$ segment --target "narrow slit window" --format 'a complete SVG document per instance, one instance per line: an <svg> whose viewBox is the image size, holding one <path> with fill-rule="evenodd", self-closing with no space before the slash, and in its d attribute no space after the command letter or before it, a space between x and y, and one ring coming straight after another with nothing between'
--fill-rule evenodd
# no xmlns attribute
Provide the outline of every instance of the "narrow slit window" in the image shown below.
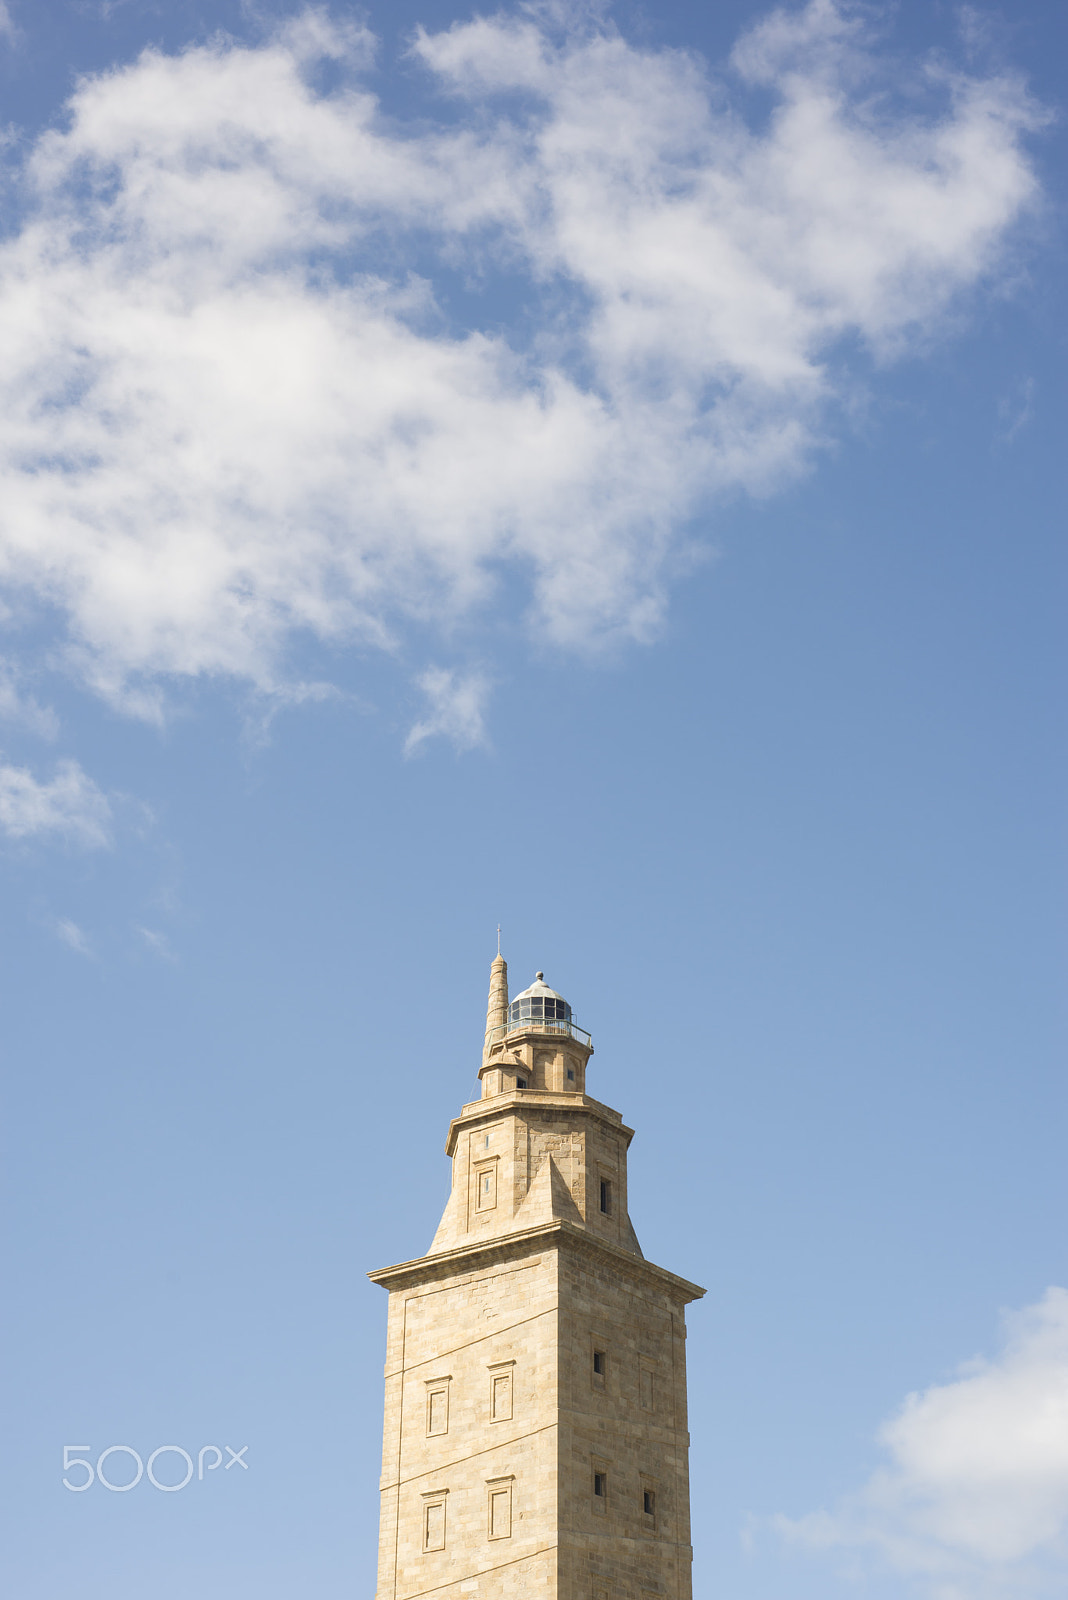
<svg viewBox="0 0 1068 1600"><path fill-rule="evenodd" d="M606 1373L607 1361L606 1352L594 1349L593 1356L593 1369L594 1375L603 1379Z"/></svg>
<svg viewBox="0 0 1068 1600"><path fill-rule="evenodd" d="M594 1495L599 1498L604 1499L607 1493L607 1475L603 1472L594 1472Z"/></svg>
<svg viewBox="0 0 1068 1600"><path fill-rule="evenodd" d="M603 1215L611 1215L612 1209L612 1186L610 1180L602 1179L600 1182L600 1210Z"/></svg>
<svg viewBox="0 0 1068 1600"><path fill-rule="evenodd" d="M655 1492L647 1489L643 1493L643 1508L644 1514L648 1517L655 1517Z"/></svg>
<svg viewBox="0 0 1068 1600"><path fill-rule="evenodd" d="M496 1208L497 1171L496 1164L479 1168L477 1175L477 1210L486 1211Z"/></svg>

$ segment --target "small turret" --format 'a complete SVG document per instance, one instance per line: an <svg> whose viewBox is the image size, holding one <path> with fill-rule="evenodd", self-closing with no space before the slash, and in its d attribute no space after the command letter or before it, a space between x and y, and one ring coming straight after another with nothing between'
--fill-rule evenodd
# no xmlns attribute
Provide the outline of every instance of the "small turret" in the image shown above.
<svg viewBox="0 0 1068 1600"><path fill-rule="evenodd" d="M490 982L486 1018L483 1055L483 1066L488 1061L491 1044L502 1039L506 1030L509 1010L507 964L499 951L491 966Z"/></svg>

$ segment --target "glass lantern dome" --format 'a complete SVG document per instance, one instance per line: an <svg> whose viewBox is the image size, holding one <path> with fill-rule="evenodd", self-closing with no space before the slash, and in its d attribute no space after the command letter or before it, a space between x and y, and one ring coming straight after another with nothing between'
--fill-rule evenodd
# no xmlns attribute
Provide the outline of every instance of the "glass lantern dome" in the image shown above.
<svg viewBox="0 0 1068 1600"><path fill-rule="evenodd" d="M508 1014L510 1029L528 1022L535 1024L550 1023L571 1024L572 1012L570 1005L544 982L544 973L538 972L533 984L511 1002Z"/></svg>

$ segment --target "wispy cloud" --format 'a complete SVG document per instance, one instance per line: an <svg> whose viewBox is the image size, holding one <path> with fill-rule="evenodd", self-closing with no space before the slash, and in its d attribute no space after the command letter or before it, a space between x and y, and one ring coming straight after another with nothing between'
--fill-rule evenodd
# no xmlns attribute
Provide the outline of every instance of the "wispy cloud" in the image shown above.
<svg viewBox="0 0 1068 1600"><path fill-rule="evenodd" d="M54 930L57 937L72 950L79 954L88 956L92 954L91 948L87 936L77 923L68 918L60 918L55 921Z"/></svg>
<svg viewBox="0 0 1068 1600"><path fill-rule="evenodd" d="M493 600L506 570L528 586L527 623L541 642L573 649L656 634L690 519L727 491L769 492L802 472L833 429L836 403L855 389L848 350L885 360L938 331L955 297L998 270L1013 226L1037 191L1022 139L1039 119L1017 79L914 65L882 70L860 8L815 0L798 11L778 12L741 41L722 84L692 54L638 48L586 6L527 6L417 37L428 94L418 126L398 128L361 84L374 41L312 8L257 48L217 40L170 57L150 50L134 64L79 84L66 128L45 133L28 158L29 215L0 248L0 505L0 584L12 603L43 598L63 620L65 660L85 683L137 715L161 716L163 685L215 673L277 689L296 637L392 648L407 627L462 626ZM754 130L731 103L735 87L756 80L770 93L773 114ZM325 94L311 66L332 55L345 81ZM450 298L457 270L477 292ZM437 95L449 96L448 115L432 124ZM477 284L493 287L481 318Z"/></svg>
<svg viewBox="0 0 1068 1600"><path fill-rule="evenodd" d="M50 740L57 737L59 730L59 720L53 708L43 705L23 687L17 667L12 663L0 660L0 720L24 726L39 737Z"/></svg>
<svg viewBox="0 0 1068 1600"><path fill-rule="evenodd" d="M866 1552L910 1579L933 1600L1018 1600L1024 1596L1064 1593L1068 1568L1068 1290L1051 1287L1040 1302L1008 1318L1006 1345L997 1360L974 1359L955 1380L912 1395L879 1433L891 1463L833 1511L815 1513L799 1520L777 1519L778 1529L787 1539L815 1550Z"/></svg>
<svg viewBox="0 0 1068 1600"><path fill-rule="evenodd" d="M14 39L16 32L15 25L8 5L5 0L0 0L0 38Z"/></svg>
<svg viewBox="0 0 1068 1600"><path fill-rule="evenodd" d="M155 954L169 962L176 962L177 958L166 935L160 931L141 926L136 929L140 937L148 948Z"/></svg>
<svg viewBox="0 0 1068 1600"><path fill-rule="evenodd" d="M244 738L250 747L255 748L269 743L274 722L282 713L311 705L344 702L350 705L363 706L357 697L328 682L278 681L269 692L254 695L244 711Z"/></svg>
<svg viewBox="0 0 1068 1600"><path fill-rule="evenodd" d="M41 836L59 836L71 843L86 848L100 848L110 844L112 812L109 800L75 760L68 759L59 761L52 781L41 782L26 768L0 762L0 830L15 840Z"/></svg>
<svg viewBox="0 0 1068 1600"><path fill-rule="evenodd" d="M1032 421L1034 414L1035 381L1032 376L1018 380L1002 398L998 407L999 425L999 441L1004 444L1011 444L1022 430Z"/></svg>
<svg viewBox="0 0 1068 1600"><path fill-rule="evenodd" d="M429 713L412 727L405 742L405 752L410 755L428 739L439 736L450 740L458 750L470 750L486 742L484 715L490 689L489 680L479 672L464 673L439 667L431 667L416 680L429 703Z"/></svg>

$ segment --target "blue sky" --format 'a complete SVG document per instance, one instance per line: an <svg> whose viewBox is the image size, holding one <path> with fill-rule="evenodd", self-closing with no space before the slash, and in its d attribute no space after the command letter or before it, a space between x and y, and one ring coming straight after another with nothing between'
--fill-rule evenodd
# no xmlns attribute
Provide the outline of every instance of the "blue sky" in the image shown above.
<svg viewBox="0 0 1068 1600"><path fill-rule="evenodd" d="M0 244L0 850L6 1197L5 1591L23 1600L370 1594L374 1581L385 1302L364 1271L425 1251L447 1196L446 1124L473 1091L496 924L518 988L541 967L596 1040L589 1087L631 1123L633 1220L647 1255L709 1288L689 1317L695 1594L730 1600L989 1600L1063 1594L1068 1576L1068 1262L1065 1251L1064 8L981 6L539 5L475 14L446 0L346 6L8 2L0 11L5 225ZM179 1494L64 1490L63 1445L249 1449Z"/></svg>

